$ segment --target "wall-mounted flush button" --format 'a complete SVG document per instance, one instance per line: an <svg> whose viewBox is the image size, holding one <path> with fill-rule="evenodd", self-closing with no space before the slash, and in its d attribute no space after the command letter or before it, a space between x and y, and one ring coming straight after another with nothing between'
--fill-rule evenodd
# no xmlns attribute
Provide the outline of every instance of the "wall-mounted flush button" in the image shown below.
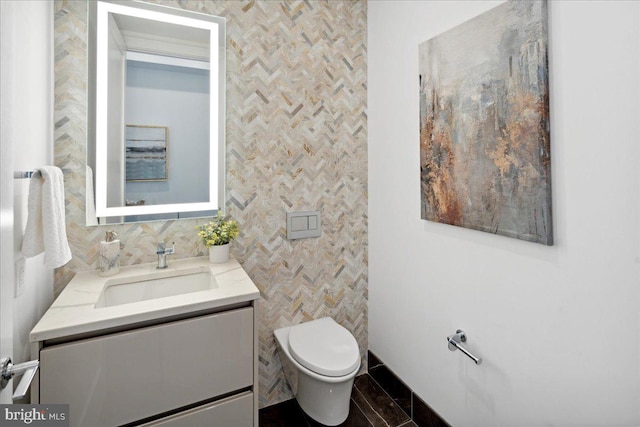
<svg viewBox="0 0 640 427"><path fill-rule="evenodd" d="M287 212L287 237L289 240L312 237L319 237L321 234L321 211L307 211L303 212Z"/></svg>
<svg viewBox="0 0 640 427"><path fill-rule="evenodd" d="M292 217L291 220L291 231L304 231L309 229L308 224L308 217L306 216L298 216L296 217Z"/></svg>
<svg viewBox="0 0 640 427"><path fill-rule="evenodd" d="M317 216L309 216L308 219L308 226L309 230L314 230L318 229L319 215Z"/></svg>

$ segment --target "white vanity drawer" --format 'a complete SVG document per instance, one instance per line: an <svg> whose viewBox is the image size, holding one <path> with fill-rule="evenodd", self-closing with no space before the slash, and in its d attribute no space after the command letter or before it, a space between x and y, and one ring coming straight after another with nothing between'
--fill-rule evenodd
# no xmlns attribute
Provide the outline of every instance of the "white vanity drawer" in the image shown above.
<svg viewBox="0 0 640 427"><path fill-rule="evenodd" d="M214 403L200 407L156 421L146 424L144 424L140 427L201 427L205 426L226 427L252 427L254 422L253 417L253 393L246 392L239 395L230 397Z"/></svg>
<svg viewBox="0 0 640 427"><path fill-rule="evenodd" d="M132 422L253 385L253 308L249 307L216 314L159 325L45 348L40 352L40 403L66 403L70 405L70 421L72 426L115 426Z"/></svg>

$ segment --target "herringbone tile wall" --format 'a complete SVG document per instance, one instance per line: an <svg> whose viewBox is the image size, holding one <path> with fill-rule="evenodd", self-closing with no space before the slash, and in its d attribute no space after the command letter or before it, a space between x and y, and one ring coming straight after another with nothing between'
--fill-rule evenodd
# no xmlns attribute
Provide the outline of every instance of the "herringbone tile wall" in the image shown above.
<svg viewBox="0 0 640 427"><path fill-rule="evenodd" d="M260 402L263 407L292 397L283 376L272 333L276 328L330 315L356 335L364 361L367 348L367 220L366 1L203 1L166 0L157 3L222 16L227 19L227 90L226 209L240 223L241 235L232 245L232 251L261 291L260 311ZM65 173L68 233L74 260L56 272L56 295L61 291L77 271L96 268L98 246L107 227L86 227L84 218L87 109L87 6L84 1L57 0L55 22L55 162ZM203 220L178 220L114 226L125 246L121 263L154 262L156 241L175 241L179 258L204 255L193 228ZM295 241L286 240L285 213L289 211L322 209L322 237Z"/></svg>

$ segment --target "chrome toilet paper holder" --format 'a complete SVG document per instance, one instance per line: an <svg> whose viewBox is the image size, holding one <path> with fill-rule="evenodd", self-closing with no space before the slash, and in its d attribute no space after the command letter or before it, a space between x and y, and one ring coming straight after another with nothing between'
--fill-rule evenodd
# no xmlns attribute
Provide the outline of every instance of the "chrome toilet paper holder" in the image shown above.
<svg viewBox="0 0 640 427"><path fill-rule="evenodd" d="M471 359L473 360L476 365L480 365L483 359L474 355L461 344L467 340L464 330L458 329L455 334L447 337L448 347L450 351L454 351L458 349Z"/></svg>

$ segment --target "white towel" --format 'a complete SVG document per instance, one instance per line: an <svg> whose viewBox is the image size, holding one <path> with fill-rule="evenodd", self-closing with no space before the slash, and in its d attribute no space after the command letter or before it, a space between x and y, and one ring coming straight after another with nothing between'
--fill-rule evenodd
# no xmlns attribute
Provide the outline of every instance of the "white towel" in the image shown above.
<svg viewBox="0 0 640 427"><path fill-rule="evenodd" d="M22 252L25 257L33 257L45 251L46 266L50 268L58 268L67 263L72 257L67 239L65 221L65 210L64 181L62 172L59 168L52 166L46 166L36 169L39 173L32 176L29 188L28 205L28 215L26 228L22 246Z"/></svg>

